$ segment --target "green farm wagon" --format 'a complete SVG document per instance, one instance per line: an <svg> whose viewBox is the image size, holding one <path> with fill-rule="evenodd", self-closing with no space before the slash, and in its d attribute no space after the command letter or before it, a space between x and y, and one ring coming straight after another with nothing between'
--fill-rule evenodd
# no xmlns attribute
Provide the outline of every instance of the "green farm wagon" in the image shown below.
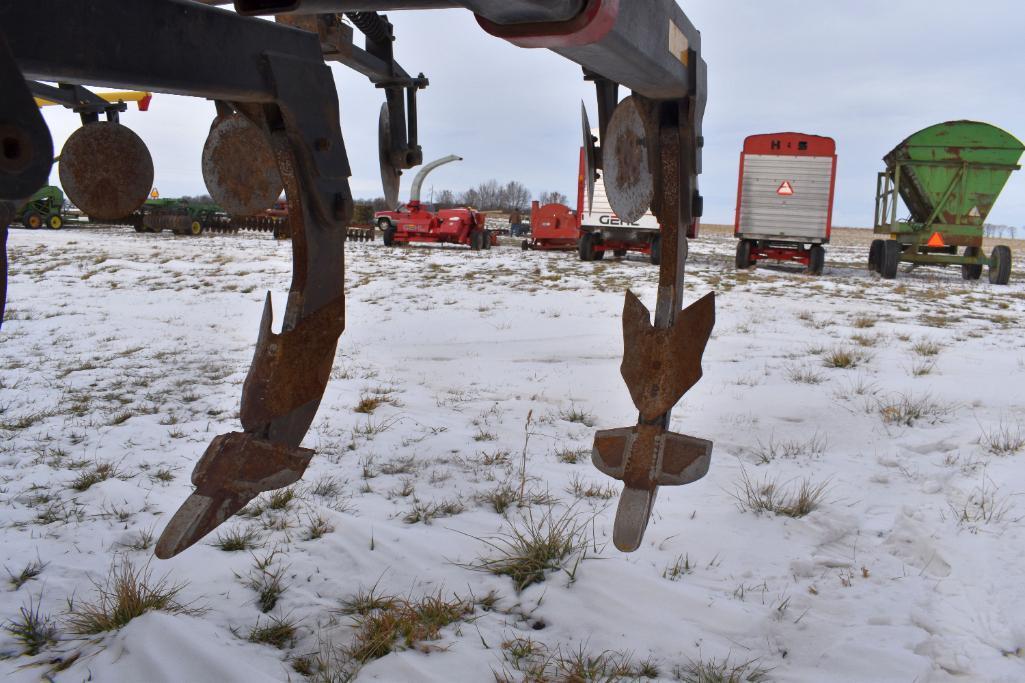
<svg viewBox="0 0 1025 683"><path fill-rule="evenodd" d="M1018 170L1025 145L1007 132L988 124L970 121L954 121L932 126L909 137L883 158L887 169L878 175L874 232L890 238L873 240L869 256L869 269L888 279L896 278L899 262L935 266L960 265L963 279L979 280L984 266L988 267L990 283L1007 285L1011 271L1011 250L1005 245L997 245L987 257L982 250L985 222L1012 172ZM908 209L909 218L898 219L899 197Z"/></svg>

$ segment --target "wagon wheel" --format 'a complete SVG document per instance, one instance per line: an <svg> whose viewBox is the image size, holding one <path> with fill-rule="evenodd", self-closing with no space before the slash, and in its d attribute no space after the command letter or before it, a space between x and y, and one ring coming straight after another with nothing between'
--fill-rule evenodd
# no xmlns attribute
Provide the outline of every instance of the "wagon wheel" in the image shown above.
<svg viewBox="0 0 1025 683"><path fill-rule="evenodd" d="M751 258L751 242L748 240L739 240L736 251L735 264L736 269L740 270L744 270L748 268L752 265Z"/></svg>
<svg viewBox="0 0 1025 683"><path fill-rule="evenodd" d="M979 280L981 276L983 267L982 264L962 264L961 269L962 278L965 280ZM964 255L967 258L977 258L981 252L980 247L966 247Z"/></svg>
<svg viewBox="0 0 1025 683"><path fill-rule="evenodd" d="M880 275L885 279L895 279L897 275L898 267L902 250L901 244L895 240L887 240L883 242L880 254Z"/></svg>
<svg viewBox="0 0 1025 683"><path fill-rule="evenodd" d="M825 251L821 245L816 244L812 246L809 252L809 257L808 272L812 275L821 275L824 267Z"/></svg>
<svg viewBox="0 0 1025 683"><path fill-rule="evenodd" d="M1003 285L1008 285L1011 273L1012 257L1010 248L1004 245L999 245L993 248L991 255L991 262L989 268L989 280L992 284Z"/></svg>
<svg viewBox="0 0 1025 683"><path fill-rule="evenodd" d="M872 241L870 248L868 260L868 267L870 272L880 272L880 262L883 240L876 239Z"/></svg>

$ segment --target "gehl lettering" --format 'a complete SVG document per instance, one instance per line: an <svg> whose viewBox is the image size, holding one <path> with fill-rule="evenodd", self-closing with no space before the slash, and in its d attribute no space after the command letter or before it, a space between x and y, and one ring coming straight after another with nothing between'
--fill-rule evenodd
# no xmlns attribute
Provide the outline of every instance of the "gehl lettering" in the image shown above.
<svg viewBox="0 0 1025 683"><path fill-rule="evenodd" d="M623 226L636 227L640 224L634 223L627 223L614 216L601 216L599 219L600 224L612 226Z"/></svg>

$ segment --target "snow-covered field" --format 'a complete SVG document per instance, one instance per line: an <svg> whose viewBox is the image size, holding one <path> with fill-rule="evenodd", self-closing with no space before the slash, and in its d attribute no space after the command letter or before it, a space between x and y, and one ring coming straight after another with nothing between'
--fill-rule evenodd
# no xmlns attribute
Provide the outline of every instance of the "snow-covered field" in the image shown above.
<svg viewBox="0 0 1025 683"><path fill-rule="evenodd" d="M657 270L641 260L582 263L572 254L524 252L511 245L476 254L453 248L386 249L378 244L351 243L347 257L348 313L333 378L306 444L319 452L294 496L270 496L171 562L151 559L153 537L191 490L191 468L214 435L237 429L238 400L268 288L281 312L289 276L289 246L260 235L186 237L105 230L13 231L9 318L0 334L0 554L3 675L9 681L261 681L344 680L354 672L359 681L616 680L634 675L700 681L701 667L737 670L737 681L1025 681L1025 535L1024 284L964 283L958 271L917 271L886 282L864 271L865 247L830 247L823 278L772 268L735 273L732 238L708 236L692 243L687 300L717 290L717 324L704 359L704 377L674 411L673 429L716 442L709 476L687 487L662 490L643 547L631 556L617 552L609 541L617 488L588 462L594 429L627 426L637 417L619 373L623 292L629 286L651 307ZM115 631L76 636L111 572L126 569L182 587L167 611L151 611ZM560 522L569 536L562 565L520 592L511 577L482 571L517 530ZM426 619L425 596L451 614L395 643L367 643L368 630L390 616ZM798 517L748 510L745 482L759 501L810 488L809 513ZM21 608L57 629L31 656L11 633L26 621ZM369 590L392 599L390 609L366 610Z"/></svg>

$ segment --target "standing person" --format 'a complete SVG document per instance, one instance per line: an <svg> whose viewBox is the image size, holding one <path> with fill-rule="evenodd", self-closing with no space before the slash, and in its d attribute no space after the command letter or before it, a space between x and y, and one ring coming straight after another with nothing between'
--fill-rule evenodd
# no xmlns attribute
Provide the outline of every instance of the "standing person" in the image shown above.
<svg viewBox="0 0 1025 683"><path fill-rule="evenodd" d="M513 237L519 236L528 232L522 222L522 216L518 209L514 208L509 217L510 233Z"/></svg>

